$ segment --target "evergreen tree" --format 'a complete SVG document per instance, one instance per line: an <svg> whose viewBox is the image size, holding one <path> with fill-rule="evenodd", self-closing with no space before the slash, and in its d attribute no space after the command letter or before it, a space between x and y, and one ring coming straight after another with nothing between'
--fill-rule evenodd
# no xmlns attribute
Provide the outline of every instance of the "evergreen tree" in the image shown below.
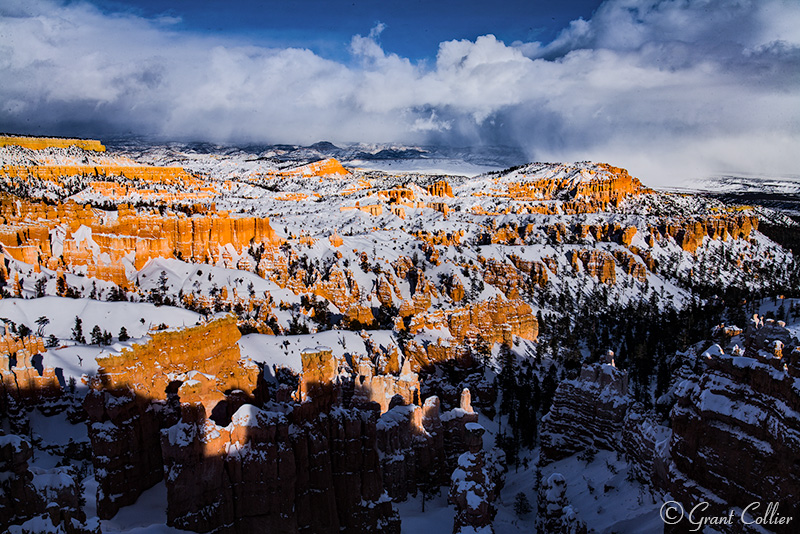
<svg viewBox="0 0 800 534"><path fill-rule="evenodd" d="M520 492L515 495L514 510L517 516L521 518L527 515L532 511L532 507L527 497L524 492Z"/></svg>
<svg viewBox="0 0 800 534"><path fill-rule="evenodd" d="M35 320L36 325L37 323L37 335L43 338L44 334L44 329L50 322L49 318L45 316L41 316Z"/></svg>
<svg viewBox="0 0 800 534"><path fill-rule="evenodd" d="M25 436L29 435L30 431L30 421L27 412L21 402L12 395L7 395L7 399L6 408L11 432L18 435Z"/></svg>
<svg viewBox="0 0 800 534"><path fill-rule="evenodd" d="M162 270L159 277L158 284L158 290L162 298L162 300L166 300L169 289L169 280L166 271Z"/></svg>
<svg viewBox="0 0 800 534"><path fill-rule="evenodd" d="M35 295L38 298L46 296L46 278L42 277L37 280L34 287Z"/></svg>
<svg viewBox="0 0 800 534"><path fill-rule="evenodd" d="M25 324L21 324L18 328L18 333L21 338L24 338L29 336L32 334L32 330L26 325Z"/></svg>
<svg viewBox="0 0 800 534"><path fill-rule="evenodd" d="M130 339L130 337L125 327L123 326L122 326L119 332L118 339L121 341L126 341Z"/></svg>
<svg viewBox="0 0 800 534"><path fill-rule="evenodd" d="M103 333L99 326L95 325L92 330L90 335L91 337L91 343L97 345L101 345L103 342Z"/></svg>
<svg viewBox="0 0 800 534"><path fill-rule="evenodd" d="M82 321L80 317L76 315L74 326L72 330L72 339L77 342L85 344L86 340L82 328Z"/></svg>
<svg viewBox="0 0 800 534"><path fill-rule="evenodd" d="M110 289L109 294L108 301L127 301L127 296L125 290L117 286L115 286Z"/></svg>

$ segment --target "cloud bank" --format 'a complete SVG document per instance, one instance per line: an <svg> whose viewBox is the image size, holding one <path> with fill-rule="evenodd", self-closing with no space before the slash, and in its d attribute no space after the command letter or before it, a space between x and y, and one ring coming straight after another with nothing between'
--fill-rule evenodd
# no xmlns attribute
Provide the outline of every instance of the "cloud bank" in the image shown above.
<svg viewBox="0 0 800 534"><path fill-rule="evenodd" d="M551 43L503 43L491 35L441 43L434 63L415 63L384 50L379 42L383 24L350 40L350 63L335 62L302 48L263 48L233 39L176 32L173 18L148 19L126 14L108 14L82 2L8 0L0 8L0 130L37 133L95 135L144 134L170 139L228 142L392 142L464 146L507 145L522 148L531 160L600 160L626 167L649 183L665 184L720 171L800 175L800 5L794 0L606 0L589 20L575 20Z"/></svg>

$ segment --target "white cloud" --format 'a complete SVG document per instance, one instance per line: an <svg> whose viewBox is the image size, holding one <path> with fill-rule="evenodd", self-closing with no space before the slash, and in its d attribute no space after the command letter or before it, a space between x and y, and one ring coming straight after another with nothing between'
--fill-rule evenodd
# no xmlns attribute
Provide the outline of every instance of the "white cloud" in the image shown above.
<svg viewBox="0 0 800 534"><path fill-rule="evenodd" d="M800 101L800 4L787 0L607 0L589 21L573 21L553 43L517 43L509 46L489 35L472 40L442 42L434 64L415 63L383 49L377 40L386 27L380 22L365 36L353 36L350 46L352 65L329 60L304 49L258 47L232 40L176 32L173 19L104 14L88 4L50 0L33 3L11 0L0 6L0 129L95 135L134 132L179 139L310 143L318 140L471 144L507 144L524 148L531 159L554 160L597 159L628 167L646 181L664 182L721 171L796 173L800 159Z"/></svg>

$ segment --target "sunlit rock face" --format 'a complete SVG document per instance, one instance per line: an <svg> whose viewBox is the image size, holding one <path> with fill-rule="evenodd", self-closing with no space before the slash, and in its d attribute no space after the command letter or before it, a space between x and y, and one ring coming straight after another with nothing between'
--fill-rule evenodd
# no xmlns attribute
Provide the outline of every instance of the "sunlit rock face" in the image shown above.
<svg viewBox="0 0 800 534"><path fill-rule="evenodd" d="M450 485L456 532L491 532L502 481L499 443L482 437L478 419L503 413L496 343L513 349L519 378L543 380L541 362L553 363L559 379L575 368L561 367L568 336L595 356L602 334L616 345L615 332L599 332L597 342L581 345L583 324L573 318L640 308L669 312L734 287L765 294L775 287L793 288L792 255L758 232L759 211L698 197L653 192L624 170L603 163L531 164L471 177L397 173L345 168L335 159L287 161L277 154L220 153L164 147L118 152L91 141L0 138L0 292L18 323L37 317L25 306L51 302L92 317L100 330L108 316L86 312L103 300L135 315L136 338L123 343L121 334L89 345L59 325L56 336L7 333L0 341L1 408L13 413L32 406L48 414L70 403L62 369L39 364L91 350L99 356L87 372L88 395L69 409L86 418L97 485L97 516L109 519L156 484L165 484L168 525L190 531L238 534L261 532L400 532L397 502ZM677 372L656 412L633 402L627 376L610 357L562 380L541 425L539 463L544 470L580 451L617 450L629 465L626 483L643 483L689 502L710 487L721 502L740 505L750 498L797 500L796 380L799 351L780 323L759 322L748 328L719 327L715 337L747 339L743 353L726 346L703 357L704 364ZM552 475L540 485L540 531L579 532L586 528L565 497L575 481ZM24 444L1 454L14 489L0 503L0 528L10 517L41 512L13 498L38 499L26 483ZM180 329L157 324L172 313L191 317ZM761 490L753 473L766 473L775 490ZM21 436L31 433L22 417L9 428ZM56 498L68 511L74 490ZM60 526L72 516L47 511Z"/></svg>
<svg viewBox="0 0 800 534"><path fill-rule="evenodd" d="M120 206L113 220L85 207L71 203L50 206L33 202L19 202L7 195L3 195L0 213L6 222L0 234L0 239L7 253L21 261L54 269L60 267L86 267L88 275L126 287L131 286L125 269L141 269L150 259L178 257L188 261L222 260L224 246L229 245L239 252L254 243L274 245L280 242L266 218L232 217L225 213L208 216L188 217L182 214L163 216L156 214L140 215L126 205Z"/></svg>
<svg viewBox="0 0 800 534"><path fill-rule="evenodd" d="M41 404L48 400L56 399L61 395L63 387L56 374L56 369L52 367L45 367L37 368L33 361L34 357L40 355L46 351L43 339L33 335L22 338L9 332L7 325L4 336L0 338L0 387L2 391L0 398L0 406L9 396L22 403L34 405Z"/></svg>
<svg viewBox="0 0 800 534"><path fill-rule="evenodd" d="M98 356L99 369L91 384L92 389L85 401L85 407L90 419L88 423L98 484L98 515L104 518L112 517L120 507L133 503L140 493L162 479L164 471L159 431L174 424L181 414L181 401L205 414L226 418L231 404L251 398L260 371L252 362L241 361L237 341L241 337L233 317L226 317L207 324L176 331L153 332L147 342Z"/></svg>
<svg viewBox="0 0 800 534"><path fill-rule="evenodd" d="M0 136L0 147L5 146L18 146L33 150L39 150L52 147L64 148L72 146L87 150L103 152L107 149L100 141L88 139L52 138L40 137L5 136Z"/></svg>

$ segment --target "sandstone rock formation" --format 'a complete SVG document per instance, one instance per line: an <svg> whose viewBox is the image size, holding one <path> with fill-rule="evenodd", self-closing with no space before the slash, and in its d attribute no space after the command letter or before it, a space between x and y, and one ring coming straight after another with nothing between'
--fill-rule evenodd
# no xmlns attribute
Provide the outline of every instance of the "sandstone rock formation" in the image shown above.
<svg viewBox="0 0 800 534"><path fill-rule="evenodd" d="M298 176L302 176L306 177L311 176L346 175L351 174L341 164L340 162L333 158L330 158L299 166L286 170L274 172L274 174L284 177Z"/></svg>
<svg viewBox="0 0 800 534"><path fill-rule="evenodd" d="M44 367L38 368L33 362L34 357L45 352L44 342L41 338L34 336L21 338L10 333L6 324L4 336L0 340L0 406L4 406L4 399L10 396L23 403L37 404L60 397L62 390L62 385L59 380L55 369L51 367Z"/></svg>
<svg viewBox="0 0 800 534"><path fill-rule="evenodd" d="M50 147L64 147L75 146L83 149L103 152L107 149L98 140L84 139L57 138L39 137L10 136L0 136L0 147L4 146L15 145L34 150L38 150Z"/></svg>
<svg viewBox="0 0 800 534"><path fill-rule="evenodd" d="M614 260L614 256L607 252L594 249L581 249L571 252L570 261L574 267L578 259L581 261L586 272L591 276L598 279L600 282L612 285L616 282L616 264Z"/></svg>
<svg viewBox="0 0 800 534"><path fill-rule="evenodd" d="M541 164L532 164L512 173L514 181L508 184L509 196L520 199L546 199L581 200L584 207L593 203L600 205L611 203L617 205L628 196L640 194L647 191L637 179L630 176L626 170L598 162L593 169L577 165L558 165L546 170ZM581 206L576 202L573 206L567 207L569 211L580 212ZM528 175L536 178L529 180Z"/></svg>
<svg viewBox="0 0 800 534"><path fill-rule="evenodd" d="M447 181L443 179L436 182L430 185L426 188L428 194L433 196L452 197L454 196L450 185Z"/></svg>
<svg viewBox="0 0 800 534"><path fill-rule="evenodd" d="M493 299L488 301L452 309L418 314L413 317L409 329L412 335L425 328L438 329L443 327L448 329L453 338L460 341L482 337L491 343L509 341L514 334L525 339L535 340L538 334L538 322L529 305L521 300L511 300Z"/></svg>
<svg viewBox="0 0 800 534"><path fill-rule="evenodd" d="M551 409L542 420L541 441L542 452L540 461L543 465L564 458L581 450L592 447L614 450L617 442L617 433L622 430L622 424L631 401L627 389L628 378L627 373L616 368L610 364L583 365L579 378L560 382L556 391Z"/></svg>
<svg viewBox="0 0 800 534"><path fill-rule="evenodd" d="M222 427L202 418L193 418L190 411L185 410L181 422L163 431L162 436L169 501L168 516L170 524L200 532L248 533L262 531L296 533L380 532L399 533L399 519L388 498L384 498L376 445L376 413L368 411L335 409L326 416L300 420L293 412L270 412L245 404L233 416L229 425Z"/></svg>
<svg viewBox="0 0 800 534"><path fill-rule="evenodd" d="M678 390L678 402L671 414L673 434L670 446L669 489L682 503L693 503L708 499L712 504L711 514L725 510L732 506L744 507L753 502L778 502L780 515L797 517L800 512L800 395L796 383L800 375L800 351L776 350L776 342L793 347L800 345L785 328L774 322L760 323L748 329L744 351L735 344L728 352L715 344L703 356L705 370L700 377L682 382ZM793 532L797 526L786 524L769 526L776 532ZM763 514L763 509L752 511L757 515Z"/></svg>
<svg viewBox="0 0 800 534"><path fill-rule="evenodd" d="M35 473L29 469L28 462L32 457L33 451L29 442L20 436L13 434L6 435L0 430L0 476L3 482L0 486L0 530L7 532L12 524L23 532L78 534L100 534L100 525L96 517L88 521L80 506L80 490L71 467L58 467L45 471L37 469Z"/></svg>
<svg viewBox="0 0 800 534"><path fill-rule="evenodd" d="M239 361L239 350L236 342L240 336L234 317L229 316L212 322L180 331L153 332L149 341L118 353L107 353L98 357L99 369L91 384L92 389L83 403L89 416L88 426L98 487L97 510L100 518L111 518L121 506L132 504L141 492L163 479L163 464L159 431L175 423L180 414L180 401L202 408L202 412L224 421L236 407L227 392L240 392L247 398L254 390L259 372L255 364Z"/></svg>
<svg viewBox="0 0 800 534"><path fill-rule="evenodd" d="M458 466L453 472L451 478L452 482L448 501L456 506L456 513L453 530L454 534L465 532L480 532L493 533L492 522L496 513L496 509L493 504L497 497L499 490L496 485L487 463L483 449L483 436L485 429L477 423L467 423L465 429L465 443L468 449L458 458Z"/></svg>
<svg viewBox="0 0 800 534"><path fill-rule="evenodd" d="M22 201L4 193L0 200L0 214L4 223L0 228L0 241L6 253L18 260L55 269L61 265L73 267L87 266L91 275L114 282L123 287L128 287L124 259L133 253L132 268L141 269L150 259L158 257L168 258L177 257L200 263L208 260L219 261L222 255L221 248L229 244L239 252L253 242L274 245L279 242L267 218L231 217L226 213L204 216L187 217L181 213L168 216L138 214L127 206L119 206L117 217L113 221L106 215L72 202L50 206L38 202Z"/></svg>
<svg viewBox="0 0 800 534"><path fill-rule="evenodd" d="M724 240L729 238L738 239L747 239L752 231L758 229L758 221L757 217L744 215L736 216L721 215L697 220L682 221L674 223L668 223L658 228L661 234L673 237L679 246L685 250L694 253L701 244L706 236L713 240L717 239Z"/></svg>

